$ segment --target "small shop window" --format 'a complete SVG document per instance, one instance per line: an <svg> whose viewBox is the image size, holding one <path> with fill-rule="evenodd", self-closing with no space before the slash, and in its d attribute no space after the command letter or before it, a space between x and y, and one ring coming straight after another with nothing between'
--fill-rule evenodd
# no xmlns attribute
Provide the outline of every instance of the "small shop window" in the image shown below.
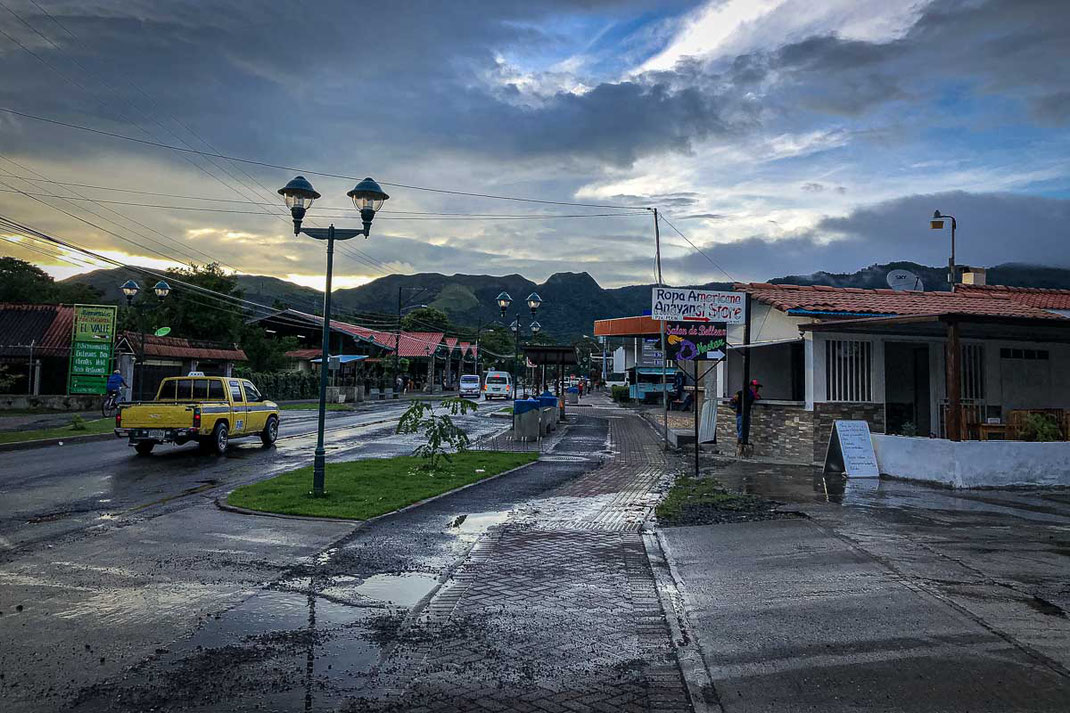
<svg viewBox="0 0 1070 713"><path fill-rule="evenodd" d="M826 345L826 401L867 402L872 400L872 380L871 376L872 346L870 342L859 340L827 340Z"/></svg>
<svg viewBox="0 0 1070 713"><path fill-rule="evenodd" d="M1049 351L1044 349L1001 348L1000 355L1002 359L1029 360L1049 360Z"/></svg>

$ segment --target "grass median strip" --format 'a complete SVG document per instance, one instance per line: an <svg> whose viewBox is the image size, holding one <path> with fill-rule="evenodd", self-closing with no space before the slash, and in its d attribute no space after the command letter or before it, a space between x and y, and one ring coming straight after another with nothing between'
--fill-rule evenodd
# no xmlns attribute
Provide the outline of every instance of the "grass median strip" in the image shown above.
<svg viewBox="0 0 1070 713"><path fill-rule="evenodd" d="M114 420L102 418L97 420L84 421L80 423L81 427L77 429L72 425L52 428L17 431L0 431L0 444L22 442L35 440L84 436L111 432L114 428Z"/></svg>
<svg viewBox="0 0 1070 713"><path fill-rule="evenodd" d="M312 468L308 467L285 473L270 479L238 488L229 495L227 503L234 506L272 513L362 520L396 510L416 502L495 475L536 460L538 454L530 452L469 451L452 455L452 462L441 472L430 475L418 467L424 463L423 459L411 456L332 463L328 465L326 477L326 495L321 498L311 498Z"/></svg>
<svg viewBox="0 0 1070 713"><path fill-rule="evenodd" d="M717 479L708 477L698 478L682 475L677 477L667 495L656 507L656 514L659 524L665 526L680 526L776 519L791 515L775 512L778 503L755 495L728 491Z"/></svg>

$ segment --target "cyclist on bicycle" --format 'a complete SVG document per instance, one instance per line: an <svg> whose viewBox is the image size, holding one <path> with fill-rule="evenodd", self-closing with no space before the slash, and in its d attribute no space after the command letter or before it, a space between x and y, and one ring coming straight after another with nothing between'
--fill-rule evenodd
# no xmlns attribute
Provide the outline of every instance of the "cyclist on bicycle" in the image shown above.
<svg viewBox="0 0 1070 713"><path fill-rule="evenodd" d="M128 386L123 378L119 369L116 369L108 378L106 388L108 397L116 402L121 401L121 387Z"/></svg>

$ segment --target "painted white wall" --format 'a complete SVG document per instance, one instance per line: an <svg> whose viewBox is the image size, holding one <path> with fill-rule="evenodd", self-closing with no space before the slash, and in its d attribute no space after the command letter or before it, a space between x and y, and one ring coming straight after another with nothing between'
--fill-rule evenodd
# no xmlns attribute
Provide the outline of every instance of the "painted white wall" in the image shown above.
<svg viewBox="0 0 1070 713"><path fill-rule="evenodd" d="M1034 443L1015 441L969 441L955 442L939 439L871 434L880 474L906 479L937 483L957 488L1000 487L1029 485L1052 486L1070 486L1070 442Z"/></svg>

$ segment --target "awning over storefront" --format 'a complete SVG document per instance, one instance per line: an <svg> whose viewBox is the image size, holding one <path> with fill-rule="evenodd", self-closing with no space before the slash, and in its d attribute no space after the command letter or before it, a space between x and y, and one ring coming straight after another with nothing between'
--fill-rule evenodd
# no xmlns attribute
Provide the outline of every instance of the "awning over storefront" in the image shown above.
<svg viewBox="0 0 1070 713"><path fill-rule="evenodd" d="M343 364L353 362L366 360L368 355L329 355L328 359L332 362L337 362ZM311 363L322 363L322 358L318 357L311 360Z"/></svg>
<svg viewBox="0 0 1070 713"><path fill-rule="evenodd" d="M661 323L654 320L649 316L639 316L598 320L594 321L594 335L609 337L646 337L660 335Z"/></svg>
<svg viewBox="0 0 1070 713"><path fill-rule="evenodd" d="M578 361L575 349L570 346L542 345L527 345L522 348L525 355L530 362L536 366L549 365L577 365Z"/></svg>

